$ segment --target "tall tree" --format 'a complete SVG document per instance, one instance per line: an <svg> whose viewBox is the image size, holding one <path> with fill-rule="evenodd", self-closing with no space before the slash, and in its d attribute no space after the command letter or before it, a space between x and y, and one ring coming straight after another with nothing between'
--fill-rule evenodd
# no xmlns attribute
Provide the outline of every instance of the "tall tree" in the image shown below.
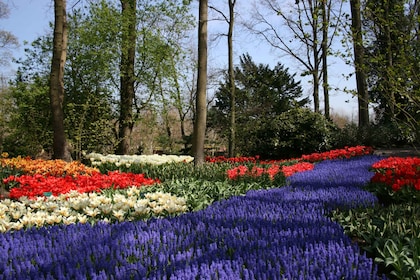
<svg viewBox="0 0 420 280"><path fill-rule="evenodd" d="M120 101L119 132L119 144L117 150L117 154L127 154L130 146L129 142L130 140L130 136L133 126L133 102L135 95L135 64L137 15L136 14L136 0L121 0L122 26L121 56L120 71Z"/></svg>
<svg viewBox="0 0 420 280"><path fill-rule="evenodd" d="M195 76L197 71L191 71L191 77L187 76L185 72L188 72L190 65L183 65L186 67L182 69L185 71L181 74L179 70L176 70L173 72L174 76L174 83L175 87L174 98L174 106L178 114L180 125L181 138L184 143L184 152L188 151L188 147L190 135L187 135L185 124L186 124L187 118L192 112L194 105L193 103L196 90L196 80ZM191 63L194 66L196 66L196 55ZM181 89L181 84L185 86ZM187 80L189 78L192 80Z"/></svg>
<svg viewBox="0 0 420 280"><path fill-rule="evenodd" d="M358 103L358 121L359 127L365 127L369 125L369 95L367 89L365 69L366 69L365 64L363 40L362 30L361 9L361 5L360 0L350 0L351 18L351 28L353 47L356 78L357 91Z"/></svg>
<svg viewBox="0 0 420 280"><path fill-rule="evenodd" d="M53 123L53 157L57 159L62 159L67 161L71 161L71 157L66 138L64 126L64 115L63 111L64 93L64 67L66 60L67 38L66 2L66 0L54 0L54 12L55 16L54 25L53 49L50 78L50 100Z"/></svg>
<svg viewBox="0 0 420 280"><path fill-rule="evenodd" d="M10 132L4 143L7 150L11 155L27 155L33 157L37 155L43 150L52 155L53 145L52 113L50 99L50 83L52 52L53 46L52 29L49 36L41 37L32 42L30 46L25 48L25 58L19 58L16 62L18 66L15 78L9 83L10 95L10 99L13 105L9 109L10 118L7 125Z"/></svg>
<svg viewBox="0 0 420 280"><path fill-rule="evenodd" d="M328 76L328 57L329 53L328 44L329 39L328 34L329 23L330 19L330 14L328 11L332 10L327 5L327 0L322 0L320 6L321 4L322 24L322 38L321 47L322 53L321 51L322 67L322 81L324 97L324 114L326 119L330 119L329 91ZM332 2L328 2L329 6Z"/></svg>
<svg viewBox="0 0 420 280"><path fill-rule="evenodd" d="M387 1L367 0L362 10L364 33L367 39L365 48L367 72L367 80L369 95L374 105L377 121L396 129L394 133L399 135L399 139L405 139L412 142L415 134L419 137L420 88L418 69L420 62L418 54L418 33L420 19L418 13L419 2L415 0L391 0Z"/></svg>
<svg viewBox="0 0 420 280"><path fill-rule="evenodd" d="M173 143L180 142L184 144L181 150L183 153L187 153L190 148L191 140L191 132L186 129L186 123L191 115L196 91L195 91L197 79L195 79L196 73L196 61L197 57L192 58L191 54L185 53L183 61L179 61L178 52L173 52L168 55L167 60L169 69L166 71L162 71L163 77L159 77L159 81L161 81L160 92L161 90L161 102L155 106L162 107L162 119L166 126L167 139L161 137L170 149L169 152L179 152L179 150L172 150L177 148ZM178 122L178 128L171 127L174 122ZM180 135L180 139L176 139L177 135ZM169 72L169 76L164 74ZM193 67L194 71L190 71Z"/></svg>
<svg viewBox="0 0 420 280"><path fill-rule="evenodd" d="M235 146L236 124L236 120L235 97L235 88L236 90L235 81L235 74L233 58L234 57L233 50L233 35L235 20L235 8L236 0L228 0L229 13L228 16L226 15L220 10L212 6L210 8L218 12L224 19L228 24L227 40L228 52L228 73L230 88L230 129L228 145L228 157L235 157Z"/></svg>
<svg viewBox="0 0 420 280"><path fill-rule="evenodd" d="M233 57L233 32L235 20L234 8L237 0L228 0L229 8L229 19L228 24L229 22L228 37L228 71L229 79L231 87L230 91L231 99L230 108L231 106L230 119L230 135L229 139L228 152L230 157L235 157L235 145L236 127L235 92L235 87L236 89L235 82L234 70Z"/></svg>
<svg viewBox="0 0 420 280"><path fill-rule="evenodd" d="M161 86L168 87L174 83L168 81L173 77L169 56L174 55L176 60L183 56L178 50L181 43L178 38L186 29L190 28L189 7L190 1L174 0L168 1L164 0L156 1L139 0L135 1L124 0L127 6L133 7L136 11L122 13L120 53L121 53L120 76L120 93L122 94L120 102L119 137L120 144L118 153L128 153L133 151L130 147L132 129L135 124L141 122L142 110L147 111L151 105L156 106L161 98ZM128 62L132 65L134 60L134 67L122 67L123 63ZM165 94L169 91L165 87Z"/></svg>
<svg viewBox="0 0 420 280"><path fill-rule="evenodd" d="M193 155L195 159L194 163L196 167L202 166L204 163L204 150L206 126L207 110L207 42L208 4L208 0L199 0L199 5L198 39L198 66L197 83L196 106L196 111L194 123L193 140L192 151L193 149Z"/></svg>
<svg viewBox="0 0 420 280"><path fill-rule="evenodd" d="M68 16L69 35L65 79L66 94L64 111L65 115L65 126L73 128L67 131L67 140L71 144L73 151L72 155L74 159L80 159L83 151L94 151L102 153L113 153L117 144L115 130L116 113L113 109L115 88L113 83L111 82L118 73L118 61L116 53L118 23L120 11L116 9L110 9L103 1L99 3L92 3L84 9L72 9ZM109 16L101 16L106 8Z"/></svg>
<svg viewBox="0 0 420 280"><path fill-rule="evenodd" d="M342 1L324 0L305 0L287 1L287 2L275 0L260 0L267 12L266 15L262 9L256 8L253 17L254 21L245 24L251 31L265 40L274 48L290 56L299 62L304 68L303 76L310 75L313 86L313 96L314 112L320 112L320 104L319 89L321 85L321 79L324 78L324 84L325 96L327 103L327 107L329 107L328 99L329 99L327 74L326 67L322 70L322 64L327 62L326 57L331 51L331 47L338 32L340 18L342 17ZM282 25L278 26L277 19L272 20L274 15L278 16ZM282 29L285 29L287 33L284 33Z"/></svg>
<svg viewBox="0 0 420 280"><path fill-rule="evenodd" d="M381 114L387 121L396 120L401 113L401 104L404 104L405 95L415 92L412 81L417 81L414 66L419 64L419 58L415 55L418 48L415 44L418 27L418 16L415 12L418 1L406 0L378 1L376 0L368 0L363 11L365 31L368 37L368 44L366 54L368 58L369 74L369 90L373 99L379 103L382 110Z"/></svg>
<svg viewBox="0 0 420 280"><path fill-rule="evenodd" d="M65 93L63 106L64 120L64 127L72 129L66 129L66 139L72 150L72 159L79 159L83 150L105 153L114 152L115 140L113 129L113 123L115 119L115 112L111 106L113 101L110 93L115 92L109 76L118 74L118 67L111 67L112 57L109 52L116 49L115 33L108 27L105 31L104 26L113 26L99 21L96 8L89 5L89 11L74 9L67 14L68 42L64 78ZM39 37L25 47L25 56L17 60L18 67L17 76L11 85L12 95L15 106L13 121L9 124L13 127L13 134L7 139L9 147L19 147L20 153L35 156L43 149L47 152L52 154L52 138L51 111L49 103L49 79L51 68L53 33L53 28L45 35ZM112 20L117 21L120 11L114 11ZM17 142L12 146L13 140ZM47 100L48 106L44 107Z"/></svg>

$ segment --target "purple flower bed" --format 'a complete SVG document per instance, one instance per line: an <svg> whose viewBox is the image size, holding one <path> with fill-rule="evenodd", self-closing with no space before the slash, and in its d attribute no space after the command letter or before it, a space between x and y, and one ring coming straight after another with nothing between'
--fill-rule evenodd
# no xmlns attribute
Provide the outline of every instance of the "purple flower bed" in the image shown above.
<svg viewBox="0 0 420 280"><path fill-rule="evenodd" d="M328 210L340 207L355 207L373 205L377 198L359 188L373 176L367 169L380 158L371 155L349 160L326 161L316 165L314 170L291 176L287 186L269 190L251 191L246 195L215 203L205 210L167 219L153 219L146 222L126 222L118 224L79 225L59 226L0 234L0 279L6 279L364 279L386 279L377 274L377 268L372 259L367 258L343 232L342 228L327 217Z"/></svg>

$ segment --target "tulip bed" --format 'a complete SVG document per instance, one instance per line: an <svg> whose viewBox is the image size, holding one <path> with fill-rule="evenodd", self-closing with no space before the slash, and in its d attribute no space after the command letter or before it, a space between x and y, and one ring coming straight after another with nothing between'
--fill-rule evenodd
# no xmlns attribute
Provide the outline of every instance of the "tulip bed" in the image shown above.
<svg viewBox="0 0 420 280"><path fill-rule="evenodd" d="M370 181L364 188L378 197L379 203L376 207L363 209L350 209L346 211L333 211L334 219L342 225L346 233L354 239L361 241L360 246L382 266L384 271L394 279L420 279L420 157L388 157L374 163L371 168L374 174Z"/></svg>
<svg viewBox="0 0 420 280"><path fill-rule="evenodd" d="M385 203L403 202L402 203L413 201L420 203L420 158L416 157L408 157L404 158L398 157L390 157L375 163L372 168L375 172L374 176L371 180L371 184L368 185L368 189L376 194Z"/></svg>
<svg viewBox="0 0 420 280"><path fill-rule="evenodd" d="M9 208L11 204L26 203L25 209L32 208L31 204L35 204L33 212L51 210L57 218L59 209L70 209L75 217L85 216L84 220L75 218L73 223L65 223L63 219L53 226L35 223L21 229L13 228L0 235L0 279L386 279L375 263L344 231L342 226L331 218L331 213L338 210L369 209L378 204L377 196L363 188L375 174L370 166L384 158L367 154L372 151L365 147L354 147L324 154L324 160L317 154L286 162L274 162L266 163L244 158L242 162L225 159L209 160L202 172L194 173L190 163L185 162L165 164L154 167L137 163L128 165L114 164L114 170L125 171L131 168L132 173L143 174L143 178L156 178L153 184L136 186L119 189L105 187L99 192L70 191L62 194L40 195L33 199L5 200L0 204L0 216L13 215ZM17 176L4 179L12 190L19 187ZM150 215L136 217L134 213L147 208ZM113 207L119 203L120 217L114 216ZM173 212L163 205L172 200ZM107 206L109 213L94 211ZM72 205L56 207L58 201ZM7 216L15 221L22 218ZM186 180L185 175L197 177ZM280 180L287 175L287 182ZM84 175L72 175L75 179Z"/></svg>
<svg viewBox="0 0 420 280"><path fill-rule="evenodd" d="M86 155L86 158L88 158L92 166L100 166L105 163L113 163L118 166L124 165L128 167L132 164L142 163L140 164L148 163L156 165L171 163L184 162L186 163L194 161L194 157L183 155L184 156L168 155L159 155L155 154L150 156L148 155L104 155L97 153L91 153Z"/></svg>

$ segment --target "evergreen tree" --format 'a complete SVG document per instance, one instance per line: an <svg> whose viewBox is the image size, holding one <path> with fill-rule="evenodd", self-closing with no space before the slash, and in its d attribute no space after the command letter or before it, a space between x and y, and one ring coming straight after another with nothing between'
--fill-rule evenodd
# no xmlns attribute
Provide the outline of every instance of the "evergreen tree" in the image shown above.
<svg viewBox="0 0 420 280"><path fill-rule="evenodd" d="M236 95L235 102L237 133L237 146L238 152L243 153L246 151L249 144L249 137L256 129L282 113L292 108L304 106L309 103L309 98L302 98L302 89L299 82L294 81L294 75L289 74L287 69L279 63L272 70L268 65L260 64L255 64L249 54L245 54L240 59L240 66L235 68L235 75ZM226 81L221 84L215 95L216 101L209 114L209 126L218 130L223 136L227 136L229 132L230 100L230 85L228 77L226 75Z"/></svg>

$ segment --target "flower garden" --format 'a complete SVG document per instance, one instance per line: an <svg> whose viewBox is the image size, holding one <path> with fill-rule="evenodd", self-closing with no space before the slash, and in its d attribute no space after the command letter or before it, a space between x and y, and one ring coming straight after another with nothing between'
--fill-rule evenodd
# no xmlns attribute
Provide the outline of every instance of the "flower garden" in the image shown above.
<svg viewBox="0 0 420 280"><path fill-rule="evenodd" d="M420 158L389 158L373 155L370 147L357 146L280 161L261 161L258 157L226 158L207 158L206 164L198 170L193 167L192 157L162 156L106 156L98 154L86 155L87 163L37 160L2 156L0 174L2 187L7 189L10 198L0 200L0 279L420 279Z"/></svg>

